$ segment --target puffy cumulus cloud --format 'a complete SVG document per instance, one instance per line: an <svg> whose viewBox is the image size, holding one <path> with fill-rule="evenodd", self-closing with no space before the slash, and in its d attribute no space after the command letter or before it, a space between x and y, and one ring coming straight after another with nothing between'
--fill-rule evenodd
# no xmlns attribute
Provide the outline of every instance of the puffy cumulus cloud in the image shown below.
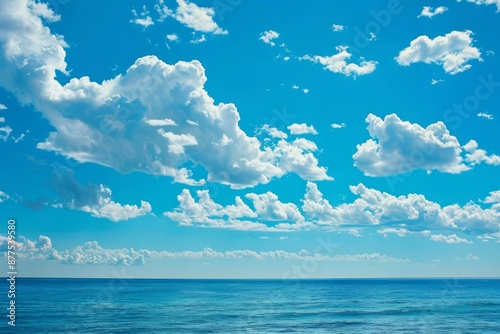
<svg viewBox="0 0 500 334"><path fill-rule="evenodd" d="M253 193L246 194L246 198L251 199L254 209L244 202L241 197L237 196L234 204L224 206L213 201L210 196L207 190L200 190L196 192L198 200L195 200L188 189L184 189L177 197L180 205L171 212L165 212L164 215L174 221L182 225L232 229L237 230L270 231L282 231L299 228L303 218L295 204L280 202L275 194L269 192L265 194L258 195Z"/></svg>
<svg viewBox="0 0 500 334"><path fill-rule="evenodd" d="M500 190L498 191L493 191L488 194L490 195L486 197L484 201L484 203L500 203Z"/></svg>
<svg viewBox="0 0 500 334"><path fill-rule="evenodd" d="M38 144L38 148L57 152L81 162L91 162L110 167L122 173L127 173L135 170L157 175L171 176L175 181L193 185L203 184L206 179L194 180L186 164L201 165L206 169L208 181L224 183L234 188L243 188L267 183L290 172L296 172L303 177L310 177L314 180L330 179L311 152L287 142L265 146L257 138L248 136L239 126L240 116L234 104L216 104L204 89L206 78L204 68L198 61L179 62L171 66L153 56L140 57L125 73L101 83L92 82L88 77L74 78L64 85L55 80L56 70L65 72L66 66L64 48L66 44L62 38L52 34L39 17L28 7L32 2L28 0L15 1L8 0L0 3L0 18L2 22L0 40L4 48L0 60L0 85L15 94L22 103L33 103L46 117L55 129L44 142Z"/></svg>
<svg viewBox="0 0 500 334"><path fill-rule="evenodd" d="M220 34L228 34L228 30L221 29L213 19L215 13L215 9L211 8L200 7L194 3L184 0L177 0L178 7L175 12L172 16L179 22L196 31L207 33Z"/></svg>
<svg viewBox="0 0 500 334"><path fill-rule="evenodd" d="M467 2L469 2L473 3L477 5L496 5L497 9L497 13L500 13L500 0L467 0ZM457 2L461 2L463 0L457 0Z"/></svg>
<svg viewBox="0 0 500 334"><path fill-rule="evenodd" d="M268 30L261 33L259 39L260 40L267 44L270 44L271 46L275 46L275 42L274 44L273 40L279 38L280 34L277 32L272 30Z"/></svg>
<svg viewBox="0 0 500 334"><path fill-rule="evenodd" d="M119 265L123 266L138 265L144 265L146 259L188 259L192 260L207 259L225 259L229 260L240 259L273 260L305 260L347 262L367 261L374 262L409 262L409 259L402 259L378 253L348 254L329 255L321 253L312 253L304 249L298 252L290 252L282 250L267 251L239 250L217 251L208 247L200 251L192 251L188 250L175 252L166 251L146 250L142 249L137 251L132 248L112 249L106 249L102 247L95 241L90 241L71 250L59 251L53 248L50 238L41 235L38 241L31 241L21 236L22 241L15 243L19 258L45 260L54 260L66 263L81 265ZM0 234L0 250L6 257L8 238Z"/></svg>
<svg viewBox="0 0 500 334"><path fill-rule="evenodd" d="M299 123L296 123L292 124L287 127L290 132L292 135L311 134L317 135L318 133L314 127L313 125L308 126L306 123L297 124Z"/></svg>
<svg viewBox="0 0 500 334"><path fill-rule="evenodd" d="M437 15L442 14L446 11L448 10L448 8L443 6L440 6L434 9L433 7L428 6L424 6L421 13L417 16L417 18L424 17L431 18Z"/></svg>
<svg viewBox="0 0 500 334"><path fill-rule="evenodd" d="M460 173L471 168L465 165L461 155L462 150L457 138L451 135L443 122L437 122L424 128L418 124L403 121L395 114L391 114L382 119L370 113L366 118L369 134L373 138L357 146L357 151L353 156L355 166L369 176L385 176L403 173L417 169L423 169L429 172L433 170L449 173Z"/></svg>
<svg viewBox="0 0 500 334"><path fill-rule="evenodd" d="M167 34L166 36L167 40L174 42L178 42L179 40L179 38L177 34L173 33L171 34Z"/></svg>
<svg viewBox="0 0 500 334"><path fill-rule="evenodd" d="M442 242L450 244L457 244L462 243L471 244L472 242L465 239L459 237L455 234L451 235L446 235L438 234L436 235L432 235L431 234L430 239L437 242Z"/></svg>
<svg viewBox="0 0 500 334"><path fill-rule="evenodd" d="M348 52L348 46L337 46L336 49L338 52L337 54L330 56L312 56L306 55L298 59L305 60L309 61L323 65L325 70L328 70L335 73L340 73L346 76L359 76L363 75L370 74L375 70L377 63L376 61L366 61L362 57L359 64L353 63L348 63L347 60L353 55Z"/></svg>
<svg viewBox="0 0 500 334"><path fill-rule="evenodd" d="M473 166L481 163L485 163L489 165L493 165L496 166L500 165L500 156L496 155L488 155L486 151L478 148L478 144L475 140L471 140L465 145L463 147L466 152L466 160L469 164Z"/></svg>
<svg viewBox="0 0 500 334"><path fill-rule="evenodd" d="M428 200L421 194L411 194L397 197L387 193L367 188L362 184L350 187L351 192L359 197L351 203L344 203L334 207L325 199L315 183L308 182L306 193L303 200L302 210L305 214L306 221L314 222L316 224L336 227L357 226L380 226L385 225L389 229L382 229L380 235L392 233L403 235L419 233L430 237L430 230L440 230L457 231L473 235L488 235L493 236L500 232L500 203L495 203L489 208L483 208L477 204L471 202L463 206L456 204L442 207L437 203Z"/></svg>
<svg viewBox="0 0 500 334"><path fill-rule="evenodd" d="M401 51L395 59L400 65L407 66L413 63L422 62L427 64L434 63L442 65L446 73L455 74L465 71L473 66L467 63L475 59L482 61L480 51L476 47L472 46L472 31L467 30L465 31L453 31L443 36L438 36L432 39L424 35L418 37L410 42L410 46Z"/></svg>
<svg viewBox="0 0 500 334"><path fill-rule="evenodd" d="M60 174L54 171L52 179L52 184L62 203L55 206L60 206L74 210L79 210L90 213L93 216L99 218L106 218L114 222L123 221L145 215L151 212L151 205L145 201L141 201L141 206L133 205L123 205L112 200L112 191L102 185L98 186L91 184L84 186L79 183L71 173Z"/></svg>
<svg viewBox="0 0 500 334"><path fill-rule="evenodd" d="M26 238L22 236L16 238L14 242L15 244L15 249L17 258L22 259L45 259L50 257L57 252L53 249L51 239L46 236L40 235L38 239L33 241ZM5 257L8 250L9 242L9 237L0 235L0 252L5 252ZM12 241L10 244L12 245Z"/></svg>

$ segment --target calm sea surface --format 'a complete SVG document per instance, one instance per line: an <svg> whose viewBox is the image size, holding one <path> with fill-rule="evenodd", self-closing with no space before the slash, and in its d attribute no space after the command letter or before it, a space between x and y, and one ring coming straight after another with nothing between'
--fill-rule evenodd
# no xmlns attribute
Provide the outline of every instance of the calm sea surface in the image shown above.
<svg viewBox="0 0 500 334"><path fill-rule="evenodd" d="M317 280L295 281L267 280L148 280L98 279L18 279L16 298L16 328L8 327L5 307L0 333L196 333L465 333L500 333L500 280L458 280L450 279L416 280ZM5 281L2 285L4 292L8 290ZM4 297L1 305L7 305Z"/></svg>

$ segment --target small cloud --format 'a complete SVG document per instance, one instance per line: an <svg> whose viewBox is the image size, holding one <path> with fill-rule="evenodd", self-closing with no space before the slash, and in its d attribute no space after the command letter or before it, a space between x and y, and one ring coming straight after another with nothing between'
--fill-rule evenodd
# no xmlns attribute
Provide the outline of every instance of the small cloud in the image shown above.
<svg viewBox="0 0 500 334"><path fill-rule="evenodd" d="M303 91L306 95L307 94L311 91L308 89L304 88Z"/></svg>
<svg viewBox="0 0 500 334"><path fill-rule="evenodd" d="M440 6L434 9L433 7L428 6L424 6L421 13L417 16L417 18L424 17L431 18L436 15L443 14L444 12L448 10L448 8L443 6Z"/></svg>
<svg viewBox="0 0 500 334"><path fill-rule="evenodd" d="M370 36L369 41L375 41L377 39L376 35L372 32L370 32Z"/></svg>
<svg viewBox="0 0 500 334"><path fill-rule="evenodd" d="M481 118L485 118L489 120L493 120L493 115L485 112L481 112L476 115Z"/></svg>
<svg viewBox="0 0 500 334"><path fill-rule="evenodd" d="M439 83L445 81L441 79L435 80L437 79L432 79L431 81L431 85L435 85Z"/></svg>
<svg viewBox="0 0 500 334"><path fill-rule="evenodd" d="M333 24L332 27L333 31L335 32L339 32L344 30L345 28L345 26L337 24Z"/></svg>
<svg viewBox="0 0 500 334"><path fill-rule="evenodd" d="M271 46L275 46L275 44L273 41L273 40L278 38L281 35L277 32L272 30L268 30L261 33L261 35L259 39L260 40L267 44L270 44Z"/></svg>
<svg viewBox="0 0 500 334"><path fill-rule="evenodd" d="M491 50L488 50L486 53L487 56L494 56L495 54L495 52Z"/></svg>
<svg viewBox="0 0 500 334"><path fill-rule="evenodd" d="M299 86L297 85L293 85L292 88L295 89L299 89Z"/></svg>
<svg viewBox="0 0 500 334"><path fill-rule="evenodd" d="M171 34L167 34L166 37L169 41L179 41L179 38L177 34L173 33Z"/></svg>
<svg viewBox="0 0 500 334"><path fill-rule="evenodd" d="M290 57L288 56L286 56L282 59L285 61L289 61L290 59Z"/></svg>
<svg viewBox="0 0 500 334"><path fill-rule="evenodd" d="M467 260L469 260L474 261L479 260L479 257L476 256L472 254L468 254L465 258Z"/></svg>
<svg viewBox="0 0 500 334"><path fill-rule="evenodd" d="M346 124L342 122L343 123L337 124L339 123L332 123L331 126L333 129L338 129L345 128L346 126Z"/></svg>
<svg viewBox="0 0 500 334"><path fill-rule="evenodd" d="M455 234L446 236L441 234L436 234L438 235L431 235L430 238L433 241L440 242L444 242L450 244L456 244L461 243L472 244L473 242L467 240L459 237Z"/></svg>
<svg viewBox="0 0 500 334"><path fill-rule="evenodd" d="M200 38L191 40L190 43L195 44L202 43L206 41L206 38L204 34L202 34L202 36Z"/></svg>
<svg viewBox="0 0 500 334"><path fill-rule="evenodd" d="M281 240L286 240L289 238L286 236L282 236L278 239Z"/></svg>
<svg viewBox="0 0 500 334"><path fill-rule="evenodd" d="M0 103L0 110L7 110L7 108L4 104Z"/></svg>
<svg viewBox="0 0 500 334"><path fill-rule="evenodd" d="M296 123L287 127L290 132L292 135L311 134L317 135L318 133L315 129L313 125L309 126L305 123L301 123L301 124Z"/></svg>

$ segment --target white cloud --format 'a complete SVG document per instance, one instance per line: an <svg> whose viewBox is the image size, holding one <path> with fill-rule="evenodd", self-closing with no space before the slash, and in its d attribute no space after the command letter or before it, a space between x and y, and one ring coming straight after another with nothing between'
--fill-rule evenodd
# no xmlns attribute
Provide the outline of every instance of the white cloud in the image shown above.
<svg viewBox="0 0 500 334"><path fill-rule="evenodd" d="M347 125L346 124L342 122L343 123L338 124L340 123L332 123L331 126L333 129L338 129L345 128Z"/></svg>
<svg viewBox="0 0 500 334"><path fill-rule="evenodd" d="M258 195L253 193L247 194L245 197L251 200L255 209L255 212L260 219L268 221L284 221L299 222L304 220L304 219L296 205L292 203L282 203L275 194L271 192L266 192L268 193Z"/></svg>
<svg viewBox="0 0 500 334"><path fill-rule="evenodd" d="M6 193L2 191L0 191L0 203L4 202L10 199L11 197Z"/></svg>
<svg viewBox="0 0 500 334"><path fill-rule="evenodd" d="M402 259L378 253L348 254L329 255L321 253L312 253L304 249L297 252L290 252L282 250L267 251L239 250L231 250L220 252L208 247L200 251L177 251L177 252L149 250L142 249L137 251L132 248L112 249L106 249L102 247L95 241L85 242L83 246L78 246L71 250L59 251L53 248L51 238L41 235L37 241L32 241L20 236L20 241L16 243L16 248L19 258L27 259L52 260L73 264L102 265L119 265L123 266L136 265L144 265L147 259L189 259L193 260L210 259L225 259L230 260L245 259L268 260L308 260L338 262L356 262L360 261L379 262L409 262L409 259ZM6 255L8 238L0 234L0 251Z"/></svg>
<svg viewBox="0 0 500 334"><path fill-rule="evenodd" d="M481 112L477 114L478 117L485 118L489 120L493 120L493 115L485 112Z"/></svg>
<svg viewBox="0 0 500 334"><path fill-rule="evenodd" d="M440 6L434 9L433 7L428 6L424 6L421 13L417 16L417 18L424 17L431 18L436 15L443 14L444 12L448 10L448 8L443 6Z"/></svg>
<svg viewBox="0 0 500 334"><path fill-rule="evenodd" d="M456 137L452 136L444 123L438 122L423 128L419 124L403 121L395 114L387 115L384 120L370 113L366 119L368 132L372 138L357 147L357 151L353 156L356 166L368 176L385 176L403 173L417 169L423 169L429 172L433 170L450 173L460 173L471 168L464 164L461 154L462 150Z"/></svg>
<svg viewBox="0 0 500 334"><path fill-rule="evenodd" d="M140 58L124 73L101 83L92 82L88 77L74 78L64 85L55 80L56 71L66 72L64 40L51 34L40 18L34 16L27 6L27 0L8 0L0 3L0 21L5 22L0 29L10 29L0 34L0 40L5 49L0 58L0 85L15 94L21 103L33 103L38 110L42 111L55 129L38 148L54 151L81 162L91 162L107 166L123 173L137 171L173 177L175 182L190 184L203 184L206 179L192 180L192 173L185 165L188 161L206 169L208 181L224 183L234 188L243 188L267 183L288 173L297 173L312 180L331 179L312 154L286 141L265 146L256 138L247 135L239 126L240 115L233 103L220 103L216 105L203 87L207 79L202 65L197 61L185 62L181 61L174 65L166 64L153 55ZM173 129L158 131L158 121L152 126L150 121L170 119L178 125ZM196 127L186 123L187 119L200 125ZM212 145L223 142L227 145ZM178 154L171 154L173 149Z"/></svg>
<svg viewBox="0 0 500 334"><path fill-rule="evenodd" d="M177 0L178 6L173 16L176 20L190 28L196 31L207 33L220 34L228 34L228 31L221 28L214 22L213 18L215 15L215 10L211 8L200 7L194 3L190 2L186 0Z"/></svg>
<svg viewBox="0 0 500 334"><path fill-rule="evenodd" d="M486 151L482 149L478 149L478 143L474 140L470 140L467 144L463 146L464 150L467 152L466 157L466 161L472 166L482 163L486 163L487 164L496 166L500 165L500 156L496 155L488 155Z"/></svg>
<svg viewBox="0 0 500 334"><path fill-rule="evenodd" d="M344 30L345 28L345 26L336 24L334 24L333 23L332 28L334 32L339 32Z"/></svg>
<svg viewBox="0 0 500 334"><path fill-rule="evenodd" d="M422 62L427 64L434 63L442 66L446 73L455 74L465 71L473 66L467 63L473 59L481 60L481 53L476 47L472 46L472 31L468 30L464 31L453 31L443 36L439 36L431 40L428 36L422 35L410 42L410 46L401 51L395 59L400 65L407 66L413 63Z"/></svg>
<svg viewBox="0 0 500 334"><path fill-rule="evenodd" d="M291 134L293 135L310 134L317 135L318 133L315 129L313 125L308 126L306 123L297 124L299 123L296 123L292 124L287 127Z"/></svg>
<svg viewBox="0 0 500 334"><path fill-rule="evenodd" d="M293 84L292 89L299 89L299 86L298 85L294 85Z"/></svg>
<svg viewBox="0 0 500 334"><path fill-rule="evenodd" d="M166 37L169 41L179 41L179 38L177 34L173 33L171 34L167 34Z"/></svg>
<svg viewBox="0 0 500 334"><path fill-rule="evenodd" d="M349 47L345 46L337 46L336 49L338 52L337 54L330 56L312 56L306 55L298 59L306 60L323 65L325 70L328 70L335 73L341 73L347 76L353 75L354 76L370 74L375 70L377 62L375 61L367 61L362 58L359 64L353 63L348 63L347 61L352 55L347 51Z"/></svg>
<svg viewBox="0 0 500 334"><path fill-rule="evenodd" d="M307 94L311 91L308 89L304 88L303 91L306 95Z"/></svg>
<svg viewBox="0 0 500 334"><path fill-rule="evenodd" d="M7 110L7 108L4 104L0 103L0 110Z"/></svg>
<svg viewBox="0 0 500 334"><path fill-rule="evenodd" d="M484 201L484 203L500 203L500 190L498 191L493 191L488 194L490 195L486 197Z"/></svg>
<svg viewBox="0 0 500 334"><path fill-rule="evenodd" d="M7 141L12 131L12 129L10 126L6 125L4 126L0 126L0 140ZM0 117L0 123L5 123L5 119L4 117Z"/></svg>
<svg viewBox="0 0 500 334"><path fill-rule="evenodd" d="M431 82L432 85L435 85L444 81L445 80L437 79L432 79Z"/></svg>
<svg viewBox="0 0 500 334"><path fill-rule="evenodd" d="M159 126L157 127L164 126L177 126L176 122L170 119L166 118L164 119L144 119L143 121L147 124L151 126Z"/></svg>
<svg viewBox="0 0 500 334"><path fill-rule="evenodd" d="M141 206L131 205L122 205L112 200L112 191L102 185L98 186L90 184L85 186L81 185L73 176L71 172L60 174L53 171L52 182L54 189L59 196L60 203L55 205L74 210L78 210L90 213L93 216L99 218L106 218L114 222L123 221L145 215L151 212L151 205L145 201L141 201Z"/></svg>
<svg viewBox="0 0 500 334"><path fill-rule="evenodd" d="M268 133L271 137L275 138L286 139L288 138L288 135L274 127L270 127L268 124L264 124L266 125L263 125L260 131L264 131Z"/></svg>
<svg viewBox="0 0 500 334"><path fill-rule="evenodd" d="M270 44L271 46L275 46L275 44L273 41L273 40L278 38L281 35L277 32L272 30L268 30L261 33L259 39L260 40L267 44Z"/></svg>
<svg viewBox="0 0 500 334"><path fill-rule="evenodd" d="M467 2L469 2L473 3L477 5L496 5L497 7L497 13L499 13L500 11L500 0L467 0ZM463 0L457 0L457 2L461 2Z"/></svg>
<svg viewBox="0 0 500 334"><path fill-rule="evenodd" d="M146 28L152 25L154 25L154 22L153 22L151 17L149 16L148 16L144 18L136 18L130 21L130 22L134 23L138 25L140 25Z"/></svg>
<svg viewBox="0 0 500 334"><path fill-rule="evenodd" d="M150 15L149 17L149 12L146 5L145 5L141 8L143 8L142 12L138 14L136 10L134 9L132 10L132 14L133 14L135 18L129 21L132 23L134 23L142 26L146 28L150 26L155 24L154 23L151 17Z"/></svg>
<svg viewBox="0 0 500 334"><path fill-rule="evenodd" d="M172 16L173 12L172 10L167 7L164 3L164 0L158 0L158 3L154 5L154 8L160 16L157 20L159 22L163 22L166 17Z"/></svg>
<svg viewBox="0 0 500 334"><path fill-rule="evenodd" d="M447 235L438 234L436 235L432 235L431 234L430 239L437 242L442 242L450 244L457 244L461 243L472 244L472 242L462 238L459 238L456 234L445 236Z"/></svg>
<svg viewBox="0 0 500 334"><path fill-rule="evenodd" d="M289 61L290 59L290 57L288 56L286 56L284 57L283 58L284 61Z"/></svg>
<svg viewBox="0 0 500 334"><path fill-rule="evenodd" d="M470 260L474 261L479 260L479 257L478 257L474 255L469 253L465 258L466 260Z"/></svg>
<svg viewBox="0 0 500 334"><path fill-rule="evenodd" d="M203 42L207 41L207 40L204 34L202 34L201 37L194 39L190 40L190 43L195 44L203 43Z"/></svg>

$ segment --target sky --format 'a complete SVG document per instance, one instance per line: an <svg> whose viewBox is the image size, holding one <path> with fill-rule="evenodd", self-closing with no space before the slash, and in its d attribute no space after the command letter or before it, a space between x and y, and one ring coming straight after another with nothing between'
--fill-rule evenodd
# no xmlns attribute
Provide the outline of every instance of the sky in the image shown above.
<svg viewBox="0 0 500 334"><path fill-rule="evenodd" d="M328 1L166 0L105 2L92 0L5 0L0 3L0 210L1 214L0 249L5 268L9 219L15 219L18 275L29 277L271 278L412 277L500 277L500 79L499 0L385 1Z"/></svg>

